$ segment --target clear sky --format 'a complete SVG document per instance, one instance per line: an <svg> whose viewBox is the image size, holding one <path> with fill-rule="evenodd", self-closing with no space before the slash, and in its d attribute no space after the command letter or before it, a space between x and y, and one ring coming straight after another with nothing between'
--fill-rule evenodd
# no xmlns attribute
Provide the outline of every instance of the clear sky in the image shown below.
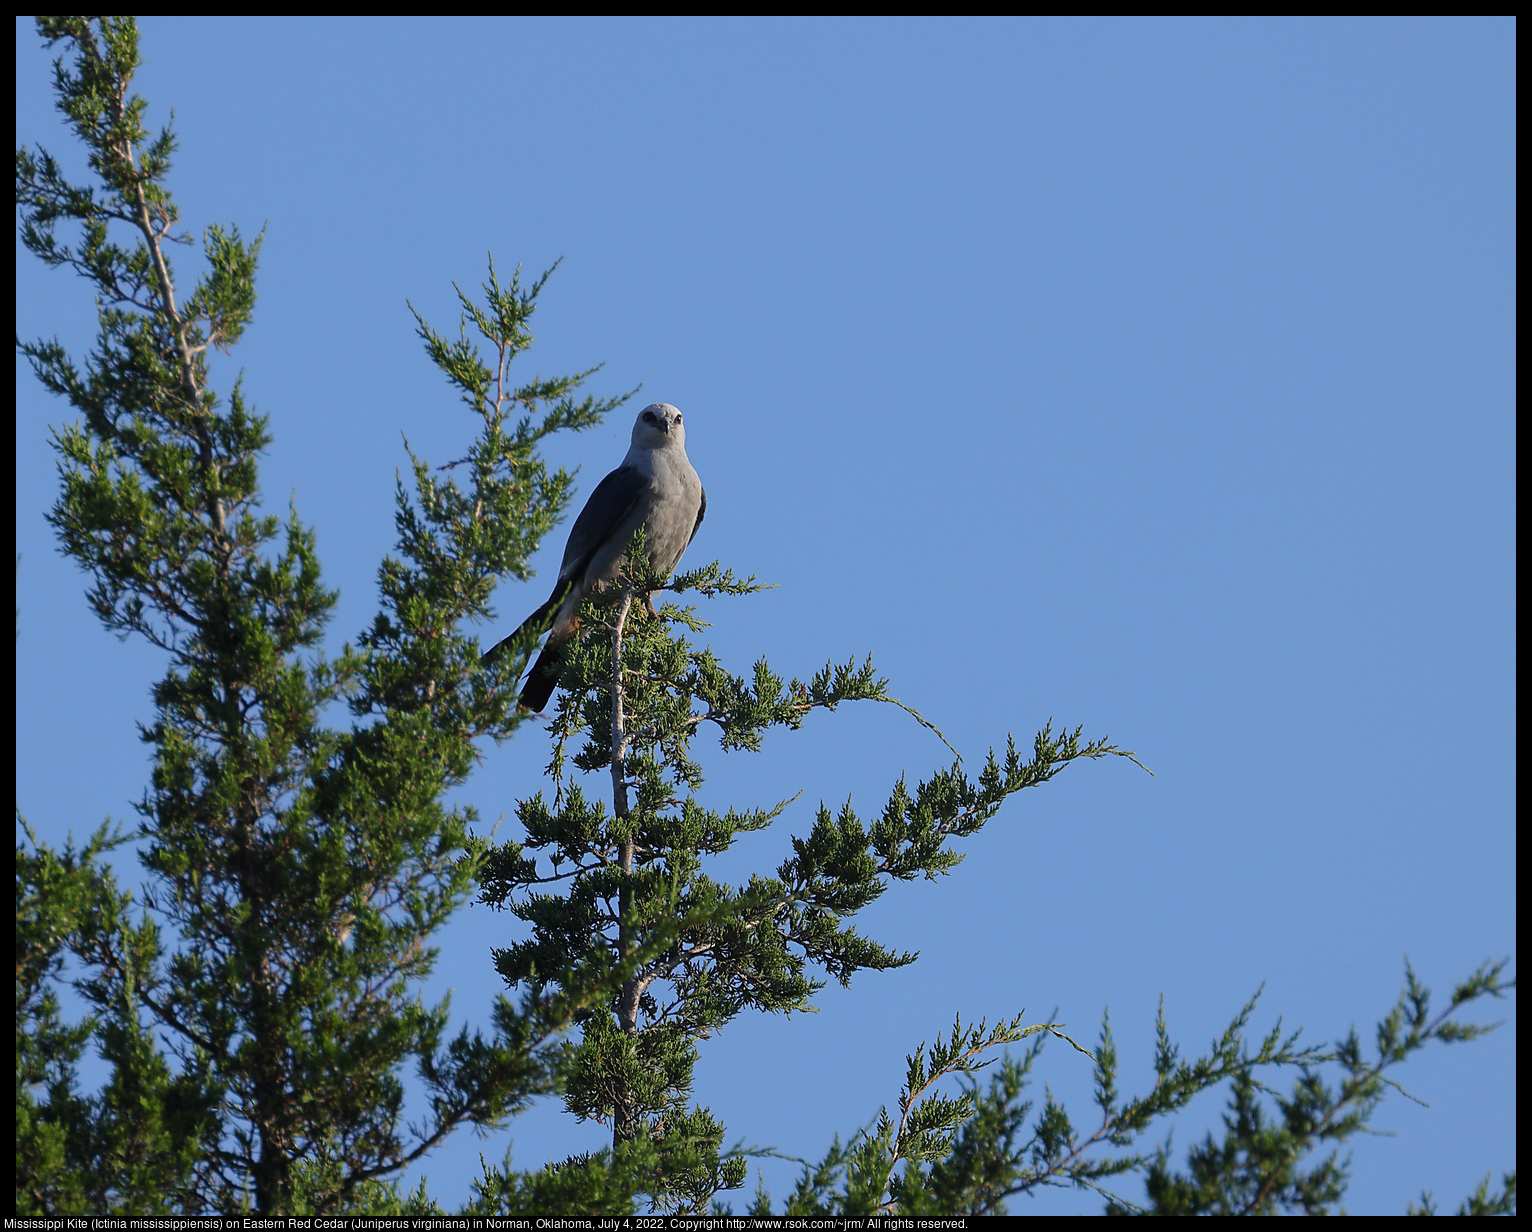
<svg viewBox="0 0 1532 1232"><path fill-rule="evenodd" d="M1136 751L1154 778L1125 761L1083 764L1011 800L940 883L897 884L859 918L859 929L920 962L825 989L812 1016L745 1016L703 1047L695 1093L739 1138L812 1158L896 1101L907 1052L954 1020L1049 1014L1091 1041L1109 1005L1129 1094L1149 1086L1156 1004L1187 1051L1201 1049L1263 982L1254 1031L1282 1016L1317 1042L1373 1025L1398 995L1406 954L1440 1000L1482 960L1511 955L1514 937L1513 20L295 20L144 19L139 90L181 136L171 184L187 226L267 227L253 327L214 374L225 390L238 370L275 436L261 471L268 508L314 526L328 584L342 590L331 650L371 622L378 559L390 549L402 434L433 464L461 456L475 425L418 345L406 298L442 329L456 325L452 282L476 289L487 258L535 274L564 257L543 295L523 376L605 364L592 391L644 390L602 428L549 445L586 493L624 454L633 411L652 399L681 407L710 508L686 563L714 560L778 587L750 599L705 600L711 645L736 672L763 655L785 676L871 653L898 696L937 723L973 766L1010 731L1026 746L1049 718ZM58 487L46 430L71 417L18 363L18 805L52 839L137 815L160 654L102 631L42 518ZM1354 1151L1353 1213L1397 1213L1424 1188L1453 1205L1489 1171L1515 1167L1513 1003L1479 1014L1511 1020L1489 1040L1423 1054L1398 1075L1429 1109L1392 1095ZM700 747L710 803L750 807L805 793L774 829L742 840L724 870L774 869L821 801L875 816L901 771L921 778L945 763L943 746L896 708L862 704L769 737L760 756ZM602 1143L550 1101L486 1142L461 1133L427 1164L428 1189L450 1208L510 1140L523 1167ZM515 922L475 906L449 928L432 994L453 988L455 1020L482 1023L496 983L487 954ZM95 325L87 285L41 266L18 245L18 333L87 348ZM42 143L78 173L84 161L52 109L50 61L28 20L17 23L18 142ZM515 799L538 790L547 738L528 726L457 794L513 836ZM1089 1062L1054 1045L1037 1073L1092 1128ZM557 534L530 585L505 584L487 644L543 600L564 540ZM1100 1211L1099 1198L1067 1192L1017 1204L1021 1211ZM1220 1093L1178 1123L1178 1154L1220 1115ZM780 1200L797 1169L768 1162L765 1183Z"/></svg>

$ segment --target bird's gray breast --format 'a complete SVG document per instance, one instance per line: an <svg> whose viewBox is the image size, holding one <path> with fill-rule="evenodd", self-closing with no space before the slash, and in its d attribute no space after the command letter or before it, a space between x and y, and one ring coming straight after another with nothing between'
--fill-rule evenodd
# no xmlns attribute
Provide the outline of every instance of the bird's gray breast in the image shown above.
<svg viewBox="0 0 1532 1232"><path fill-rule="evenodd" d="M581 579L580 591L570 599L577 608L580 598L594 587L612 581L620 571L622 560L635 533L643 527L649 559L656 569L668 575L678 562L694 530L703 487L682 450L658 449L641 453L607 476L598 486L576 522L567 547L561 575Z"/></svg>
<svg viewBox="0 0 1532 1232"><path fill-rule="evenodd" d="M697 516L702 498L702 485L684 452L676 448L653 451L651 489L654 495L643 521L650 560L656 569L667 574L674 570L685 550L695 529Z"/></svg>

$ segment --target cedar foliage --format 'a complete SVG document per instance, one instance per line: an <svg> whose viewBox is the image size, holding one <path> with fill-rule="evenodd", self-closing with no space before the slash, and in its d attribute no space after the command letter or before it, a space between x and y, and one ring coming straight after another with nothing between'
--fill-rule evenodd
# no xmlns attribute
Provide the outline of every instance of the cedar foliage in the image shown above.
<svg viewBox="0 0 1532 1232"><path fill-rule="evenodd" d="M55 340L19 344L41 382L82 417L54 433L63 483L50 517L62 547L93 579L88 599L105 628L158 646L170 666L154 692L154 771L131 836L104 824L81 849L55 850L17 819L17 1214L438 1214L426 1187L401 1194L396 1177L465 1126L499 1127L540 1095L612 1127L612 1147L528 1173L488 1166L465 1213L529 1214L723 1210L756 1151L723 1147L725 1128L690 1098L697 1048L741 1012L807 1009L824 982L914 961L857 932L849 921L895 881L936 880L962 858L953 845L981 828L1013 793L1044 783L1074 760L1131 753L1046 726L1025 759L1011 740L971 778L959 761L912 785L901 777L878 817L821 808L780 867L731 886L705 874L706 859L783 816L790 802L718 812L699 803L695 735L710 724L726 749L756 750L764 733L854 700L900 704L867 661L784 682L763 660L738 676L688 639L705 629L694 608L666 602L651 619L633 601L644 594L747 595L757 587L713 563L667 581L639 571L588 605L553 721L552 793L519 802L525 841L493 846L472 835L474 812L439 803L471 771L476 743L516 734L515 686L532 641L485 670L463 625L486 618L500 576L528 577L527 558L568 509L572 477L544 466L538 445L554 431L587 429L627 399L581 396L589 371L517 385L511 376L543 283L489 278L453 340L416 316L422 341L477 423L460 484L411 454L412 492L397 486L398 555L379 562L381 610L334 658L319 650L336 598L321 582L315 535L292 510L284 524L259 510L257 468L272 436L236 381L225 398L210 383L209 349L228 350L253 320L259 242L214 224L201 237L206 273L181 297L170 260L179 218L166 183L176 138L144 129L145 102L128 91L139 54L131 18L40 17L39 33L73 54L55 63L58 104L89 154L92 184L71 184L47 152L17 150L22 241L43 262L72 269L96 288L100 333L82 366ZM1007 1199L1057 1184L1101 1192L1110 1213L1313 1213L1338 1209L1349 1175L1336 1147L1365 1129L1403 1061L1429 1044L1468 1041L1488 1028L1457 1023L1460 1008L1513 987L1491 962L1460 984L1438 1014L1412 970L1369 1055L1358 1037L1303 1047L1296 1032L1247 1036L1253 999L1205 1054L1185 1061L1160 1015L1152 1089L1125 1099L1108 1022L1092 1054L1051 1023L963 1026L913 1054L895 1107L808 1166L781 1211L797 1215L1003 1213ZM428 939L475 890L525 926L492 956L508 987L486 1028L446 1037L447 1005L422 1005L417 989L436 957ZM1099 1119L1082 1131L1050 1094L1038 1108L1026 1094L1046 1039L1064 1039L1094 1064ZM1143 1137L1202 1091L1230 1088L1225 1130L1190 1149L1183 1170ZM119 888L106 857L131 837L150 881L139 898ZM1461 1213L1514 1213L1515 1176L1465 1198ZM406 1126L400 1068L413 1062L427 1090L428 1115ZM88 1015L66 1022L57 996L69 962ZM79 1090L79 1063L93 1045L109 1071L99 1091ZM1128 1175L1145 1178L1142 1204L1105 1186ZM595 772L611 782L610 806L578 776ZM1288 1094L1267 1084L1291 1071Z"/></svg>

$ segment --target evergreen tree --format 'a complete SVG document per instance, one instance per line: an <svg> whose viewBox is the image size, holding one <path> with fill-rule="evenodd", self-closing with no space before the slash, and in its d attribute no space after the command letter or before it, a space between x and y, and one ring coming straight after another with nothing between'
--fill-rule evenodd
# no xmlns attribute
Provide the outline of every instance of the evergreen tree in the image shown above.
<svg viewBox="0 0 1532 1232"><path fill-rule="evenodd" d="M175 138L143 130L144 102L129 93L138 40L130 18L42 17L42 36L74 52L55 68L60 107L88 149L96 185L70 185L47 153L18 150L17 183L26 246L95 284L101 328L82 370L56 341L22 345L41 381L84 417L56 434L64 488L50 516L64 550L94 576L89 599L107 629L148 639L171 665L155 691L154 770L136 835L151 885L136 904L102 862L124 837L104 825L81 850L53 851L19 821L17 896L18 1213L433 1213L425 1187L403 1196L392 1179L463 1125L498 1126L538 1095L560 1093L570 1113L609 1125L612 1147L527 1174L488 1167L468 1210L520 1214L709 1211L744 1181L749 1152L723 1149L725 1128L690 1098L697 1047L741 1012L805 1009L824 982L914 961L858 934L849 921L896 880L936 879L1012 793L1046 782L1073 760L1131 753L1045 727L1025 761L1011 741L971 779L959 761L912 786L901 778L877 818L822 807L787 861L736 886L709 878L703 860L783 816L790 802L718 812L698 802L697 730L712 723L726 749L756 750L765 731L859 699L898 704L868 661L785 683L762 661L738 677L687 638L706 627L691 606L635 604L641 594L747 595L756 588L713 563L667 582L632 565L621 585L587 603L553 722L552 791L520 802L525 841L493 847L471 835L474 812L439 803L470 772L475 741L516 732L515 687L532 639L485 670L463 625L485 617L499 576L527 577L526 559L568 506L571 477L545 469L536 449L552 431L587 428L626 399L578 396L588 372L516 386L510 375L543 283L502 285L491 265L481 304L461 292L465 331L451 340L417 318L425 348L476 417L461 486L412 455L413 493L397 488L398 556L380 564L381 612L332 659L317 649L336 597L321 586L314 534L291 512L284 529L257 509L257 460L271 438L235 382L225 400L211 385L207 349L232 347L252 318L258 243L213 226L203 236L208 273L181 297L169 261L178 216L165 184ZM912 1055L897 1106L808 1168L783 1209L801 1215L1001 1213L1008 1198L1054 1184L1100 1191L1111 1213L1258 1213L1335 1210L1348 1175L1334 1148L1365 1128L1400 1063L1427 1044L1476 1038L1453 1014L1480 997L1505 995L1504 964L1486 964L1435 1014L1412 972L1368 1059L1357 1036L1310 1048L1280 1031L1247 1040L1248 1004L1204 1057L1183 1061L1161 1017L1153 1090L1124 1100L1108 1023L1092 1055L1050 1023L963 1027ZM466 1030L444 1043L448 1007L422 1005L412 986L431 971L430 936L478 885L482 900L512 912L531 932L493 955L519 1000L499 999L489 1037ZM1025 1091L1047 1038L1066 1039L1095 1066L1099 1123L1082 1134L1051 1095L1035 1113ZM1225 1132L1192 1148L1179 1172L1167 1148L1137 1144L1203 1090L1231 1088ZM413 1059L431 1098L424 1125L404 1129L399 1067ZM66 956L79 965L87 1018L65 1023L56 994ZM1463 1213L1514 1212L1513 1173L1465 1200ZM110 1069L99 1093L79 1092L77 1065L92 1041ZM1142 1209L1106 1183L1133 1174L1147 1181ZM83 227L75 246L56 239L59 219ZM1282 1069L1296 1071L1289 1095L1265 1085ZM610 783L610 808L578 775ZM485 362L467 322L493 351Z"/></svg>
<svg viewBox="0 0 1532 1232"><path fill-rule="evenodd" d="M805 1011L822 984L810 967L848 985L856 971L897 968L916 960L858 934L848 920L897 880L934 879L960 862L950 843L977 832L1014 792L1046 782L1079 757L1132 756L1103 741L1081 743L1080 733L1039 733L1030 762L1011 743L972 780L958 762L912 787L901 778L880 817L865 825L848 804L835 815L821 804L809 834L793 840L794 855L769 875L738 886L719 883L702 871L704 858L726 851L740 835L771 825L790 803L718 813L696 799L704 777L690 747L705 724L715 727L724 749L756 750L770 727L800 729L813 711L861 699L897 703L869 662L827 666L809 681L783 681L762 658L747 677L730 674L711 654L668 630L705 628L694 609L665 604L651 620L635 598L655 592L743 595L759 588L712 564L673 579L644 574L641 554L633 552L625 585L586 603L580 625L587 635L567 654L556 718L552 724L554 797L522 800L517 813L527 837L489 850L480 875L484 900L531 924L531 937L496 952L496 966L511 987L560 988L560 972L598 964L631 972L605 1005L580 1012L581 1040L571 1055L564 1098L570 1113L611 1125L617 1158L627 1143L644 1139L665 1161L643 1183L655 1210L701 1212L716 1192L742 1184L746 1160L718 1157L724 1131L706 1109L687 1106L697 1045L745 1010ZM596 771L610 781L612 808L588 795L574 772Z"/></svg>
<svg viewBox="0 0 1532 1232"><path fill-rule="evenodd" d="M465 1030L446 1042L447 1005L425 1006L412 987L432 970L431 936L467 897L478 865L466 850L471 811L444 809L439 798L468 775L477 738L505 739L519 723L504 681L526 655L487 675L461 625L487 615L490 592L501 574L527 575L525 560L567 505L571 476L547 472L535 448L552 431L588 428L623 400L577 396L586 373L514 386L507 365L531 340L526 328L542 284L501 286L491 266L487 308L469 313L496 351L491 369L465 340L442 350L479 422L463 490L411 456L418 506L398 487L399 557L381 562L382 609L369 629L332 659L317 650L336 597L322 586L314 534L291 512L284 527L257 508L257 464L271 437L235 382L225 400L210 383L209 348L232 348L253 316L259 242L214 225L203 236L207 273L185 295L170 262L179 217L165 182L176 143L171 130L145 133L143 100L128 93L138 58L136 25L129 18L40 17L43 39L71 47L74 63L55 62L59 106L88 150L96 184L70 184L48 153L17 150L17 188L25 245L49 265L72 268L97 288L100 333L82 369L56 340L21 345L41 382L84 417L55 433L63 490L49 517L63 549L94 577L89 600L106 629L147 638L171 665L155 691L153 782L140 804L141 860L153 879L138 913L93 864L108 840L98 834L80 858L32 845L17 891L38 922L19 986L18 1098L28 1172L17 1188L21 1212L332 1211L382 1200L377 1186L465 1125L495 1126L555 1081L547 1044L583 994L578 974L560 985L573 1000L500 1001L490 1036ZM45 989L64 940L88 973L81 986L95 1017L64 1030ZM86 1030L100 1034L113 1075L99 1098L74 1093L70 1070ZM402 1128L400 1066L414 1060L430 1096L430 1113L417 1131ZM59 220L81 225L78 244L57 238ZM325 710L346 706L350 724L326 727ZM144 1133L118 1133L129 1116Z"/></svg>
<svg viewBox="0 0 1532 1232"><path fill-rule="evenodd" d="M581 640L568 653L552 735L554 800L536 794L517 809L527 839L490 849L480 875L484 899L531 925L531 937L496 951L496 965L510 987L558 988L561 972L597 963L629 973L604 1005L586 1003L566 1074L564 1101L571 1114L612 1126L613 1152L568 1162L586 1178L623 1176L655 1211L698 1214L729 1209L717 1196L743 1183L749 1152L721 1150L725 1128L688 1101L698 1044L744 1010L805 1010L823 982L808 974L811 966L847 985L858 970L893 968L916 960L857 934L847 920L897 880L937 879L962 859L950 844L979 830L1014 792L1045 783L1076 759L1132 754L1045 727L1024 762L1012 741L970 781L959 762L912 787L901 777L880 815L866 825L847 804L836 815L820 804L814 824L772 876L756 875L742 886L719 884L702 872L703 858L725 851L739 835L770 825L790 803L718 813L695 799L704 775L690 748L703 724L716 725L723 749L756 750L769 727L801 728L811 713L857 699L898 703L869 663L828 666L809 682L784 682L760 659L748 678L734 675L684 637L705 627L693 608L664 604L652 620L635 598L656 591L741 594L757 589L711 564L671 580L645 574L637 552L625 586L584 606ZM1062 1184L1101 1192L1109 1213L1220 1214L1327 1213L1340 1207L1349 1174L1333 1148L1364 1129L1393 1080L1385 1073L1431 1042L1470 1041L1492 1028L1457 1023L1453 1012L1482 996L1505 996L1504 963L1490 963L1459 986L1442 1014L1430 1016L1429 995L1410 970L1402 999L1377 1028L1377 1056L1369 1061L1355 1032L1335 1046L1305 1046L1278 1027L1252 1046L1245 1031L1256 1000L1245 1005L1207 1055L1183 1062L1160 1014L1154 1089L1126 1102L1117 1091L1117 1053L1107 1020L1094 1056L1051 1023L955 1026L950 1039L912 1054L898 1106L806 1170L784 1213L805 1216L1000 1214L1008 1197ZM1050 1095L1028 1129L1030 1072L1049 1036L1063 1039L1094 1062L1100 1123L1083 1135ZM1232 1091L1225 1135L1192 1148L1184 1177L1171 1169L1169 1148L1135 1149L1143 1136L1202 1092L1226 1082ZM505 1170L482 1181L476 1213L530 1213L523 1183ZM1267 1070L1297 1070L1290 1096L1275 1098L1281 1122L1269 1121L1260 1104ZM1514 1173L1496 1193L1487 1181L1465 1207L1485 1213L1514 1210ZM991 1050L1032 1038L1021 1060L1006 1056L984 1092L975 1079ZM1146 1175L1147 1207L1105 1186L1124 1173ZM575 772L599 772L612 791L612 809L588 797ZM769 1194L760 1192L750 1213L772 1214ZM962 1083L955 1097L940 1084L951 1077Z"/></svg>

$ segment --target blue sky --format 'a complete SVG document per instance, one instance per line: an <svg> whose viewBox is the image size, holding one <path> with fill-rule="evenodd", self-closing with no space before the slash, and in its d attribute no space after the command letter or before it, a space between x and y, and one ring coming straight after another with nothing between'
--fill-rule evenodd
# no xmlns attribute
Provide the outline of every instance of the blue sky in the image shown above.
<svg viewBox="0 0 1532 1232"><path fill-rule="evenodd" d="M1137 751L1154 778L1124 761L1082 765L1010 802L941 882L893 886L858 927L919 963L824 990L817 1015L743 1017L703 1047L695 1093L739 1138L812 1158L896 1100L907 1051L962 1017L1049 1014L1092 1041L1109 1004L1129 1093L1149 1086L1156 1004L1187 1051L1201 1048L1263 982L1257 1031L1281 1016L1316 1041L1371 1027L1398 995L1406 954L1437 994L1514 943L1513 20L309 20L146 18L138 85L158 126L173 107L181 145L171 183L186 226L267 227L253 328L214 374L225 389L238 371L275 436L261 472L266 503L315 527L328 584L342 590L331 649L371 622L378 559L389 550L401 434L432 463L459 457L474 425L416 342L406 298L441 329L457 320L451 283L477 288L487 257L534 274L564 257L542 298L523 375L606 365L589 387L680 406L710 509L686 562L715 559L778 589L706 604L710 645L737 671L763 654L785 676L871 653L898 696L937 723L972 765L1011 731L1024 745L1049 718ZM132 813L146 783L145 724L162 657L101 630L41 517L57 493L46 427L70 418L18 362L18 805L54 840ZM1353 1213L1397 1213L1424 1188L1453 1205L1487 1173L1515 1167L1513 1004L1480 1013L1510 1021L1484 1042L1426 1053L1398 1075L1429 1108L1392 1096L1354 1152ZM701 746L709 802L747 807L805 793L774 829L742 840L723 871L775 868L820 801L875 815L901 771L922 778L945 762L942 745L896 708L860 705L818 716L753 756ZM444 1205L462 1200L480 1152L530 1166L603 1141L550 1102L486 1142L458 1135L423 1170ZM88 287L18 246L18 333L87 349L94 327ZM457 1020L481 1023L495 983L487 958L512 922L472 907L447 930L433 995L452 987ZM515 800L538 789L547 740L533 727L485 759L458 797L513 835ZM52 110L50 62L28 20L17 24L18 142L41 143L78 173L84 161ZM630 409L548 450L588 491L625 451ZM1054 1046L1037 1071L1084 1125L1091 1121L1089 1062ZM502 587L496 636L542 601L563 534L537 558L538 580ZM1018 1204L1020 1212L1099 1211L1099 1198L1066 1192ZM1218 1119L1222 1096L1207 1096L1179 1126L1181 1151ZM796 1169L768 1162L764 1180L780 1198Z"/></svg>

